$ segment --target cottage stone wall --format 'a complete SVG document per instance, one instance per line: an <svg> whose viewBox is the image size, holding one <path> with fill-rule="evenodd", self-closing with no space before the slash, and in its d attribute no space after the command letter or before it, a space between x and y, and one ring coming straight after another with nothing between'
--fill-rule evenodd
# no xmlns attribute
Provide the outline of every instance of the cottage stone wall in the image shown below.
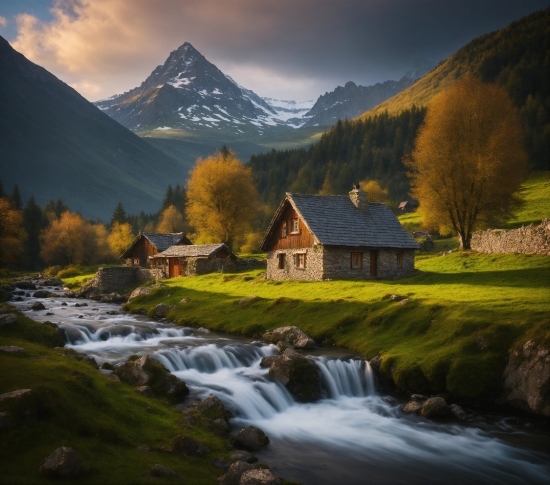
<svg viewBox="0 0 550 485"><path fill-rule="evenodd" d="M311 248L297 249L292 249L273 251L269 252L267 256L267 269L266 278L276 280L322 280L324 276L323 273L323 246L316 246ZM294 255L298 253L306 253L306 269L295 268ZM279 263L278 254L286 254L284 270L278 268Z"/></svg>
<svg viewBox="0 0 550 485"><path fill-rule="evenodd" d="M187 258L187 268L185 274L186 276L190 276L216 272L222 272L235 269L235 262L230 258ZM180 268L182 263L180 259Z"/></svg>
<svg viewBox="0 0 550 485"><path fill-rule="evenodd" d="M94 278L93 285L99 288L100 291L106 293L120 290L131 285L138 284L157 279L162 279L165 277L164 272L160 269L145 269L137 266L133 267L123 266L115 266L111 267L105 267L99 268Z"/></svg>
<svg viewBox="0 0 550 485"><path fill-rule="evenodd" d="M331 247L315 246L311 248L296 250L273 251L268 253L267 260L267 278L275 280L308 280L341 279L373 279L370 275L370 250L345 247ZM388 278L401 277L412 274L414 270L414 250L410 249L405 250L383 249L378 251L378 274L376 278ZM352 269L350 262L351 252L360 252L364 255L362 268ZM295 253L306 253L306 269L299 269L295 267L294 258ZM285 269L279 269L278 253L286 253ZM397 266L397 252L402 253L402 267Z"/></svg>
<svg viewBox="0 0 550 485"><path fill-rule="evenodd" d="M550 256L550 219L545 219L538 225L533 224L516 229L509 230L493 229L473 233L471 241L471 249L483 253L519 253L545 255Z"/></svg>

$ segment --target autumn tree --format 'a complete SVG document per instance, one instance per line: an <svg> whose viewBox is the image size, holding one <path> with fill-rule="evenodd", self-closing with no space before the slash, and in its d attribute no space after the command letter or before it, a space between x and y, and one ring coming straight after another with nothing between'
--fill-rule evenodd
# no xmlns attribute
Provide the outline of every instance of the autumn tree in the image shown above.
<svg viewBox="0 0 550 485"><path fill-rule="evenodd" d="M111 231L107 239L110 248L113 253L117 256L121 255L124 251L128 248L135 238L134 234L132 232L132 227L130 223L120 223L116 222L111 226Z"/></svg>
<svg viewBox="0 0 550 485"><path fill-rule="evenodd" d="M243 238L250 230L258 215L259 199L250 169L244 166L237 158L233 151L225 155L219 152L203 160L199 159L190 174L187 191L186 215L190 225L196 229L199 239L206 242L224 242L231 248L238 238Z"/></svg>
<svg viewBox="0 0 550 485"><path fill-rule="evenodd" d="M23 227L23 218L21 210L15 209L10 201L6 198L0 198L0 264L11 264L16 263L24 248L23 244L26 238L26 233Z"/></svg>
<svg viewBox="0 0 550 485"><path fill-rule="evenodd" d="M434 98L429 106L424 125L420 129L411 158L407 161L413 196L419 200L424 224L446 230L453 229L458 236L461 248L469 249L472 232L479 228L494 226L509 218L519 201L515 195L526 173L526 158L517 111L505 90L498 86L484 83L470 76L465 76L451 87Z"/></svg>
<svg viewBox="0 0 550 485"><path fill-rule="evenodd" d="M379 202L387 204L389 203L389 194L388 190L382 187L378 181L374 180L366 180L359 183L361 189L365 191L370 202Z"/></svg>
<svg viewBox="0 0 550 485"><path fill-rule="evenodd" d="M107 242L107 231L102 224L93 224L83 219L81 215L65 211L60 218L54 220L41 234L41 247L40 256L48 263L66 265L78 263L89 264L98 263L111 258L111 254Z"/></svg>
<svg viewBox="0 0 550 485"><path fill-rule="evenodd" d="M184 227L184 218L182 214L178 211L174 205L170 205L162 211L156 230L159 233L172 233L179 232L183 231Z"/></svg>

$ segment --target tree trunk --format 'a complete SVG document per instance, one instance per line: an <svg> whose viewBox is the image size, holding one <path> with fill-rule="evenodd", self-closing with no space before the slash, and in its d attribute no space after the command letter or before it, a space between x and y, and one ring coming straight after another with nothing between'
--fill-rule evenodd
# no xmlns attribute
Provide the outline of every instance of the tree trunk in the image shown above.
<svg viewBox="0 0 550 485"><path fill-rule="evenodd" d="M471 248L471 233L463 234L465 233L461 232L459 234L459 240L460 244L459 248L462 250L470 250Z"/></svg>

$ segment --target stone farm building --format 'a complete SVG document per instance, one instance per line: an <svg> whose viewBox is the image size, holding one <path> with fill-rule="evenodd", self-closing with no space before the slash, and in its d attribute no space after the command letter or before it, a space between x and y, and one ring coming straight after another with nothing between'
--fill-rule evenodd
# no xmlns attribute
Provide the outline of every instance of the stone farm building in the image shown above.
<svg viewBox="0 0 550 485"><path fill-rule="evenodd" d="M192 245L191 241L182 233L167 233L163 234L155 233L140 233L128 248L119 258L128 265L135 266L147 267L149 259L148 258L175 245Z"/></svg>
<svg viewBox="0 0 550 485"><path fill-rule="evenodd" d="M162 252L155 254L150 259L152 268L162 269L167 277L189 276L208 273L215 271L224 271L228 269L234 269L235 265L236 257L225 244L207 244L205 245L175 245Z"/></svg>
<svg viewBox="0 0 550 485"><path fill-rule="evenodd" d="M408 275L414 271L414 255L419 246L401 225L393 213L385 204L368 202L366 193L356 186L347 196L304 195L288 193L277 210L264 237L261 249L267 252L267 278L276 280L291 279L308 280L390 278Z"/></svg>

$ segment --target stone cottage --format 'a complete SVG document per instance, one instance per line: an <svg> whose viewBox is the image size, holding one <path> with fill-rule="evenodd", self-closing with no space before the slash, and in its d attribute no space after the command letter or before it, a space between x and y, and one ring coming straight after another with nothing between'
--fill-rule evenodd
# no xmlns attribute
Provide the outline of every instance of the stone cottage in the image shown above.
<svg viewBox="0 0 550 485"><path fill-rule="evenodd" d="M175 245L162 252L156 254L150 257L150 266L153 268L162 269L167 277L189 276L207 273L217 271L223 271L235 268L236 257L225 244L209 244L205 245Z"/></svg>
<svg viewBox="0 0 550 485"><path fill-rule="evenodd" d="M128 248L122 254L119 259L129 266L137 266L146 267L148 262L148 258L175 245L192 245L192 242L182 233L140 233Z"/></svg>
<svg viewBox="0 0 550 485"><path fill-rule="evenodd" d="M385 204L368 202L367 195L357 184L348 196L332 196L308 195L287 193L275 214L263 239L261 249L267 252L267 278L279 280L286 279L313 280L336 279L358 279L402 277L413 273L415 252L419 246L401 225L394 214Z"/></svg>

